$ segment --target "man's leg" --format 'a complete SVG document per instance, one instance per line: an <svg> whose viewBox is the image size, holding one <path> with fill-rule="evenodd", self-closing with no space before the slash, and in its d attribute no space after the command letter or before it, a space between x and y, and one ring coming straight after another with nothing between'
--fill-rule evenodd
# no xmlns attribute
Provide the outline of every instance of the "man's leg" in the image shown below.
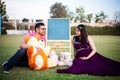
<svg viewBox="0 0 120 80"><path fill-rule="evenodd" d="M23 67L29 67L28 62L28 60L27 51L26 54L24 54L22 58L16 63L15 64L14 66Z"/></svg>
<svg viewBox="0 0 120 80"><path fill-rule="evenodd" d="M25 54L27 54L27 49L23 48L20 48L8 61L7 63L3 65L4 69L3 73L9 73L9 70L13 68L12 67L20 61Z"/></svg>

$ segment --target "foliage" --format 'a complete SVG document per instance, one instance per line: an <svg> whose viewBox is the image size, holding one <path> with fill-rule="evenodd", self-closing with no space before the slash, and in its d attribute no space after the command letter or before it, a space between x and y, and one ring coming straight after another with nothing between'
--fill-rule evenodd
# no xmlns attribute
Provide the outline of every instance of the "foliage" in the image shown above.
<svg viewBox="0 0 120 80"><path fill-rule="evenodd" d="M120 29L117 28L119 27L107 27L109 26L103 27L96 27L86 26L86 30L89 35L120 35ZM71 34L74 35L75 33L75 27L71 27Z"/></svg>
<svg viewBox="0 0 120 80"><path fill-rule="evenodd" d="M5 14L7 14L6 9L6 5L4 1L0 0L0 14L2 15L2 19L6 21L8 21L8 16Z"/></svg>
<svg viewBox="0 0 120 80"><path fill-rule="evenodd" d="M79 20L79 22L85 22L85 13L84 15L85 12L84 7L78 7L80 8L76 8L75 21L75 22Z"/></svg>
<svg viewBox="0 0 120 80"><path fill-rule="evenodd" d="M89 14L87 14L86 19L87 19L89 23L91 23L93 16L93 14L91 13Z"/></svg>
<svg viewBox="0 0 120 80"><path fill-rule="evenodd" d="M115 24L116 30L119 30L120 32L120 22L118 22Z"/></svg>
<svg viewBox="0 0 120 80"><path fill-rule="evenodd" d="M6 29L3 28L1 32L1 34L7 34L7 33Z"/></svg>
<svg viewBox="0 0 120 80"><path fill-rule="evenodd" d="M114 18L116 23L120 23L120 11L116 11L114 14Z"/></svg>
<svg viewBox="0 0 120 80"><path fill-rule="evenodd" d="M22 22L29 22L29 19L25 18L23 18Z"/></svg>
<svg viewBox="0 0 120 80"><path fill-rule="evenodd" d="M63 5L61 4L63 3L57 3L53 4L50 8L50 17L53 18L66 18L67 16L67 7Z"/></svg>
<svg viewBox="0 0 120 80"><path fill-rule="evenodd" d="M107 16L108 15L105 15L103 11L101 11L95 15L95 19L94 17L96 23L99 22L101 22L102 24L103 20L105 20Z"/></svg>
<svg viewBox="0 0 120 80"><path fill-rule="evenodd" d="M74 12L69 11L67 15L67 19L68 18L72 21L73 21L75 13L74 15Z"/></svg>
<svg viewBox="0 0 120 80"><path fill-rule="evenodd" d="M81 6L77 8L76 7L75 12L71 11L68 12L68 19L69 17L72 22L74 19L74 22L79 22L77 21L81 22L85 22L83 23L87 22L91 23L93 17L93 13L90 13L85 15L85 11L84 7L81 7ZM99 23L97 22L101 23L103 22L103 19L104 21L107 17L107 15L103 12L105 11L101 11L96 14L95 15L94 19L95 23ZM119 16L119 15L117 11L116 15L115 15L118 20Z"/></svg>
<svg viewBox="0 0 120 80"><path fill-rule="evenodd" d="M71 35L75 35L75 31L76 29L75 28L77 27L71 27Z"/></svg>

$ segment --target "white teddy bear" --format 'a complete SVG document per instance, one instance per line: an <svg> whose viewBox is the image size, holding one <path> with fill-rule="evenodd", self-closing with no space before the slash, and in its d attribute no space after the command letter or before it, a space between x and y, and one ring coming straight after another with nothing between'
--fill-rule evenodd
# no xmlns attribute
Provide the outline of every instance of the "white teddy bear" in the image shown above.
<svg viewBox="0 0 120 80"><path fill-rule="evenodd" d="M66 66L71 66L72 64L73 59L71 57L71 53L67 52L62 52L58 54L58 66L63 66L68 65Z"/></svg>
<svg viewBox="0 0 120 80"><path fill-rule="evenodd" d="M49 60L48 65L50 67L52 67L53 65L56 66L58 65L58 57L55 51L53 49L50 54L49 56L48 54L48 62ZM50 66L51 64L52 64L52 66ZM52 62L52 63L51 63L51 62Z"/></svg>

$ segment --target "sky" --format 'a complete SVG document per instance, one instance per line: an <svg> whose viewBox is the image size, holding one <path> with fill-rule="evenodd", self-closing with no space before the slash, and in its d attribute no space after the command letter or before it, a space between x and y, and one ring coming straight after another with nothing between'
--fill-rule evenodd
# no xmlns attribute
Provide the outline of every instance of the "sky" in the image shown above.
<svg viewBox="0 0 120 80"><path fill-rule="evenodd" d="M95 15L97 13L101 11L105 11L103 12L108 16L107 19L112 20L114 19L114 14L116 11L120 11L120 0L2 0L5 1L6 5L7 5L6 7L7 13L9 17L9 19L21 19L25 18L30 19L46 19L50 18L50 13L49 15L50 9L50 7L57 2L63 3L61 4L68 7L69 11L75 12L75 9L81 6L84 7L85 11L85 14L92 13Z"/></svg>

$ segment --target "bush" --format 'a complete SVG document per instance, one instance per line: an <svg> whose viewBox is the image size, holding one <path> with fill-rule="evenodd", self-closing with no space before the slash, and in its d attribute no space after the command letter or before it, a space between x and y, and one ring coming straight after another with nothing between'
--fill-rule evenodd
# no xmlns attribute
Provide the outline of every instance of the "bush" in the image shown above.
<svg viewBox="0 0 120 80"><path fill-rule="evenodd" d="M7 34L6 29L2 29L1 34Z"/></svg>
<svg viewBox="0 0 120 80"><path fill-rule="evenodd" d="M116 24L115 25L116 29L120 31L120 22Z"/></svg>
<svg viewBox="0 0 120 80"><path fill-rule="evenodd" d="M109 26L103 27L96 27L86 26L86 30L89 35L120 35L120 29L117 28L119 27L107 27ZM74 35L75 33L75 27L71 27L71 35Z"/></svg>
<svg viewBox="0 0 120 80"><path fill-rule="evenodd" d="M75 33L75 27L71 27L71 35L74 35Z"/></svg>

